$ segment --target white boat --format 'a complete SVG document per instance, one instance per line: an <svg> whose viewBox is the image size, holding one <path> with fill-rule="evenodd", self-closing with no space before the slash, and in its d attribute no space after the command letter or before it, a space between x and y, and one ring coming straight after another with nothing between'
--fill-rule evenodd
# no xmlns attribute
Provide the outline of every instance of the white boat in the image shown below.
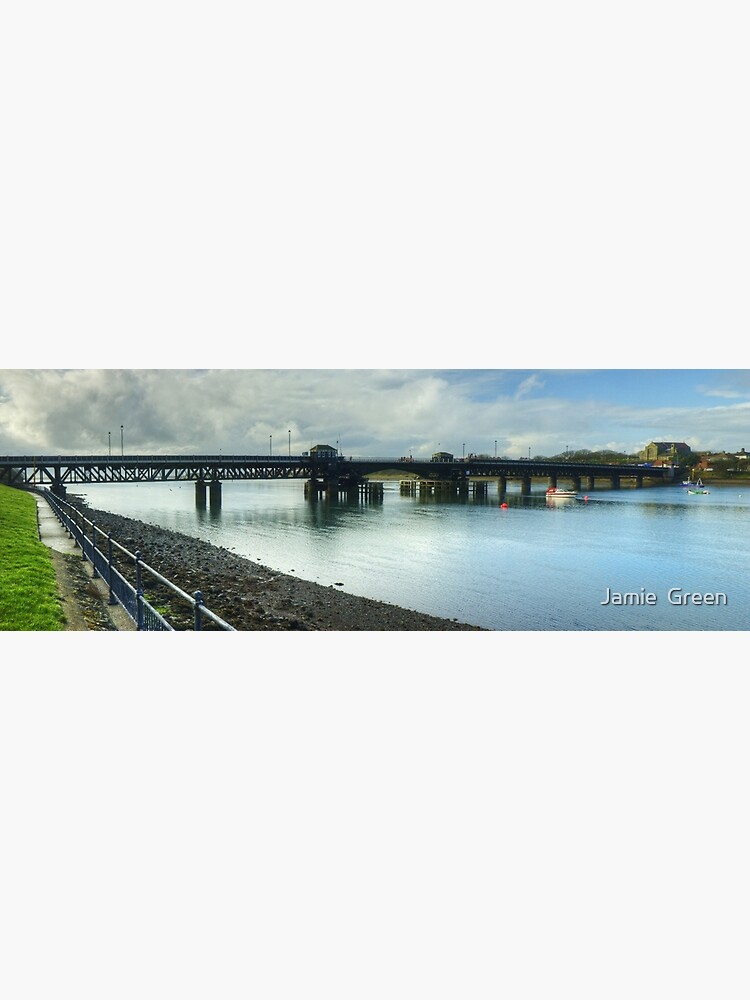
<svg viewBox="0 0 750 1000"><path fill-rule="evenodd" d="M560 498L576 498L578 495L577 491L573 490L568 490L554 487L550 487L546 492L547 498L555 499Z"/></svg>

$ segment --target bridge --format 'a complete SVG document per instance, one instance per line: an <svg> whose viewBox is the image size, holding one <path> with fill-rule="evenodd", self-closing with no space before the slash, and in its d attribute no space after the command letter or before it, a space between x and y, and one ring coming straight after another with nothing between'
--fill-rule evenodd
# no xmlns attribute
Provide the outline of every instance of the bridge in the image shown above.
<svg viewBox="0 0 750 1000"><path fill-rule="evenodd" d="M304 494L309 499L342 494L375 498L382 497L382 484L372 479L379 474L401 472L406 483L418 484L421 489L457 492L486 489L487 482L496 480L500 494L505 493L509 481L518 481L522 496L530 493L533 479L542 479L555 488L562 481L571 483L575 489L620 488L624 481L636 488L673 484L686 471L676 466L612 465L539 459L517 460L470 457L445 461L424 461L407 457L357 458L351 457L219 455L0 456L0 484L16 487L49 487L54 494L64 499L68 486L94 483L195 482L196 505L205 507L207 491L211 506L221 506L221 483L239 480L298 479L304 481Z"/></svg>

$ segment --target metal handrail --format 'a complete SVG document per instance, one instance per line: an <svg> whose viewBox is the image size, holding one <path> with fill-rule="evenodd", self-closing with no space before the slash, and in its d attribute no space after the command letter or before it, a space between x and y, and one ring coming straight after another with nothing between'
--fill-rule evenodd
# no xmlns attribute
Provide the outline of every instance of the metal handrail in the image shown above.
<svg viewBox="0 0 750 1000"><path fill-rule="evenodd" d="M91 561L93 576L105 580L109 589L109 605L119 604L134 622L138 631L176 631L144 595L143 577L145 573L190 605L193 611L194 631L202 631L204 618L211 621L222 631L238 631L215 613L204 605L202 591L197 591L191 596L142 560L140 551L132 553L113 538L111 532L105 533L91 521L75 506L57 497L48 489L40 491L69 535L81 549L82 559ZM115 549L134 563L136 580L134 585L124 577L115 564L113 556ZM97 544L97 535L106 540L106 555L101 545Z"/></svg>

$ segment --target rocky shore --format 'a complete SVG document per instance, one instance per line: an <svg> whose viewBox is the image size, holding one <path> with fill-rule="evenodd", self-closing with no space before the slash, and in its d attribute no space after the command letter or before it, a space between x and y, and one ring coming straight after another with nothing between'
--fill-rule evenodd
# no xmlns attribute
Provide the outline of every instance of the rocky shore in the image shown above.
<svg viewBox="0 0 750 1000"><path fill-rule="evenodd" d="M328 587L277 572L223 548L177 532L111 513L90 508L80 498L68 497L101 532L111 533L113 539L132 553L139 552L142 560L159 574L190 595L200 590L206 607L239 631L261 630L384 631L483 631L477 627L450 619L443 619L382 602L348 594L333 586ZM144 573L144 591L173 627L180 630L193 628L192 610L186 602L174 599L171 591L162 585L151 586L149 575ZM127 580L134 581L132 563L120 558L118 567Z"/></svg>

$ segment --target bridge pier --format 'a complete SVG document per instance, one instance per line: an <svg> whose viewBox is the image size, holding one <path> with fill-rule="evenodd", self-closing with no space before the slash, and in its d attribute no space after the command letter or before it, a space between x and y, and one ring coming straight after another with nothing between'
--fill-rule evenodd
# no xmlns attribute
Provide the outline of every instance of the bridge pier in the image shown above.
<svg viewBox="0 0 750 1000"><path fill-rule="evenodd" d="M209 501L211 509L220 509L222 502L222 482L219 480L212 480L209 486Z"/></svg>
<svg viewBox="0 0 750 1000"><path fill-rule="evenodd" d="M321 494L325 494L327 500L332 500L337 497L344 496L352 500L358 497L370 501L382 501L384 493L384 487L382 482L375 482L365 479L342 479L338 478L329 480L310 479L304 483L304 493L305 499L314 501L319 499Z"/></svg>
<svg viewBox="0 0 750 1000"><path fill-rule="evenodd" d="M195 480L195 506L200 509L205 509L206 505L206 482L202 480Z"/></svg>
<svg viewBox="0 0 750 1000"><path fill-rule="evenodd" d="M520 491L521 495L525 496L530 495L531 491L531 475L523 475L521 478Z"/></svg>
<svg viewBox="0 0 750 1000"><path fill-rule="evenodd" d="M382 502L384 495L384 482L364 480L359 483L359 494L361 498L369 501Z"/></svg>
<svg viewBox="0 0 750 1000"><path fill-rule="evenodd" d="M507 476L500 475L497 479L498 488L498 492L500 496L504 495L507 490Z"/></svg>

